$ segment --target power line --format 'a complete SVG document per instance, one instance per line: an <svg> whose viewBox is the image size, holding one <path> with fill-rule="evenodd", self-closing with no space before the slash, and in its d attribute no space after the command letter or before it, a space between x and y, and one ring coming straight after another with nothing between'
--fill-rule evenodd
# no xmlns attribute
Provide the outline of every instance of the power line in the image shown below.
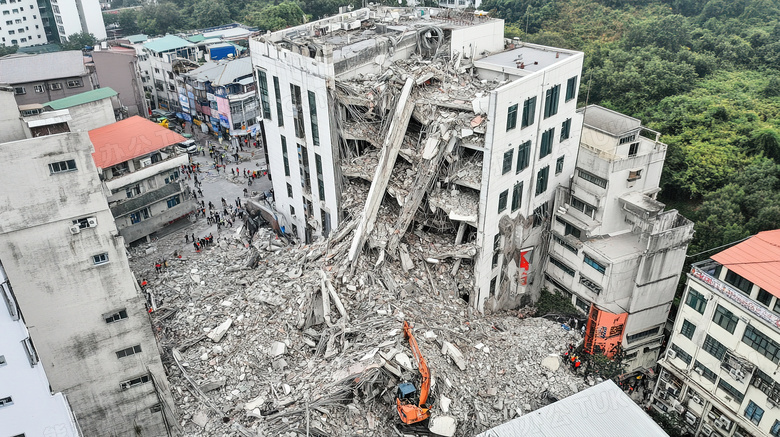
<svg viewBox="0 0 780 437"><path fill-rule="evenodd" d="M756 235L754 234L739 240L731 242L721 246L713 248L691 255L686 255L686 258L696 257L696 256L710 252L715 250L733 245L739 243L748 239Z"/></svg>

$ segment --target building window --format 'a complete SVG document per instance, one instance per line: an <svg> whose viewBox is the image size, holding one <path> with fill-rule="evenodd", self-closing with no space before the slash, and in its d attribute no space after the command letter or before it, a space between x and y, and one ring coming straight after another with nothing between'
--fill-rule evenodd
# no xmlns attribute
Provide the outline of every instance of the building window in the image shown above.
<svg viewBox="0 0 780 437"><path fill-rule="evenodd" d="M742 340L743 342L772 361L776 364L780 364L780 345L762 333L752 326L748 325L745 330Z"/></svg>
<svg viewBox="0 0 780 437"><path fill-rule="evenodd" d="M74 79L76 80L72 80L66 81L66 86L69 88L82 87L83 85L82 81L79 79Z"/></svg>
<svg viewBox="0 0 780 437"><path fill-rule="evenodd" d="M756 300L768 307L770 306L770 303L772 299L772 295L763 289L759 289L759 291Z"/></svg>
<svg viewBox="0 0 780 437"><path fill-rule="evenodd" d="M770 430L770 435L774 437L780 437L780 421L776 420L775 421Z"/></svg>
<svg viewBox="0 0 780 437"><path fill-rule="evenodd" d="M500 249L501 245L501 236L500 234L496 234L494 237L493 244L493 251L497 251Z"/></svg>
<svg viewBox="0 0 780 437"><path fill-rule="evenodd" d="M321 201L325 201L325 190L324 183L323 170L322 159L320 155L315 153L315 164L318 182L318 186L319 198Z"/></svg>
<svg viewBox="0 0 780 437"><path fill-rule="evenodd" d="M742 402L744 398L744 394L740 392L721 378L718 383L718 387L726 392L734 398L738 403Z"/></svg>
<svg viewBox="0 0 780 437"><path fill-rule="evenodd" d="M500 253L501 252L494 252L492 257L491 268L493 268L497 267L499 259Z"/></svg>
<svg viewBox="0 0 780 437"><path fill-rule="evenodd" d="M689 339L692 339L692 337L695 331L696 327L695 325L687 320L684 320L680 331L682 335Z"/></svg>
<svg viewBox="0 0 780 437"><path fill-rule="evenodd" d="M293 110L293 119L296 138L305 138L305 131L302 110L302 103L301 90L299 86L290 83L291 99Z"/></svg>
<svg viewBox="0 0 780 437"><path fill-rule="evenodd" d="M316 101L316 96L314 92L308 90L308 95L310 115L310 124L312 132L312 141L315 147L320 145L319 139L318 126L317 114Z"/></svg>
<svg viewBox="0 0 780 437"><path fill-rule="evenodd" d="M545 202L534 210L533 215L533 227L537 227L541 225L549 216L549 203Z"/></svg>
<svg viewBox="0 0 780 437"><path fill-rule="evenodd" d="M12 397L8 396L9 397L0 398L0 408L9 406L13 404L13 402Z"/></svg>
<svg viewBox="0 0 780 437"><path fill-rule="evenodd" d="M106 323L111 323L128 318L128 315L126 309L122 309L115 312L106 314L102 317L104 318Z"/></svg>
<svg viewBox="0 0 780 437"><path fill-rule="evenodd" d="M489 292L494 295L496 290L498 286L497 277L493 277L491 280L490 285Z"/></svg>
<svg viewBox="0 0 780 437"><path fill-rule="evenodd" d="M516 173L520 173L520 172L529 166L530 156L531 142L530 140L521 144L518 148L518 153L516 163L517 167L516 169Z"/></svg>
<svg viewBox="0 0 780 437"><path fill-rule="evenodd" d="M573 277L575 272L574 269L570 268L570 267L560 260L553 256L550 256L549 259L550 259L550 263L557 267L561 269L568 275Z"/></svg>
<svg viewBox="0 0 780 437"><path fill-rule="evenodd" d="M274 76L273 79L275 98L276 107L277 113L277 118L278 126L280 127L284 126L284 120L282 106L282 101L279 81L278 77Z"/></svg>
<svg viewBox="0 0 780 437"><path fill-rule="evenodd" d="M535 193L537 196L545 192L547 188L549 169L549 165L539 170L537 175L536 184L536 188Z"/></svg>
<svg viewBox="0 0 780 437"><path fill-rule="evenodd" d="M595 260L588 255L584 254L584 263L592 267L600 273L605 275L606 267Z"/></svg>
<svg viewBox="0 0 780 437"><path fill-rule="evenodd" d="M58 82L54 82L56 83L49 83L49 89L52 90L61 90L62 88L62 84Z"/></svg>
<svg viewBox="0 0 780 437"><path fill-rule="evenodd" d="M266 73L262 70L258 70L258 79L260 91L261 103L262 111L264 119L271 119L271 115L270 108L268 88Z"/></svg>
<svg viewBox="0 0 780 437"><path fill-rule="evenodd" d="M718 304L713 317L713 321L724 329L733 334L738 322L738 317L736 316L730 311Z"/></svg>
<svg viewBox="0 0 780 437"><path fill-rule="evenodd" d="M73 171L77 170L75 160L65 160L67 161L62 161L49 164L50 174L59 173Z"/></svg>
<svg viewBox="0 0 780 437"><path fill-rule="evenodd" d="M104 264L108 262L108 254L106 253L100 253L102 254L93 255L93 263L96 265Z"/></svg>
<svg viewBox="0 0 780 437"><path fill-rule="evenodd" d="M558 104L560 89L560 85L556 85L546 91L545 97L544 118L547 118L556 114L558 110Z"/></svg>
<svg viewBox="0 0 780 437"><path fill-rule="evenodd" d="M552 151L554 132L554 128L551 128L543 133L541 138L539 158L540 159L550 154Z"/></svg>
<svg viewBox="0 0 780 437"><path fill-rule="evenodd" d="M295 214L295 210L293 206L291 205L289 206L290 212L290 214L294 216Z"/></svg>
<svg viewBox="0 0 780 437"><path fill-rule="evenodd" d="M287 142L285 137L281 135L281 143L283 156L285 177L286 176L290 176L290 169L288 153L287 148Z"/></svg>
<svg viewBox="0 0 780 437"><path fill-rule="evenodd" d="M714 382L717 378L717 374L705 366L697 360L694 363L694 369L701 369L702 373L702 376L709 380L709 381Z"/></svg>
<svg viewBox="0 0 780 437"><path fill-rule="evenodd" d="M130 214L130 218L131 224L135 224L150 218L150 214L149 209L148 207L141 210L134 212Z"/></svg>
<svg viewBox="0 0 780 437"><path fill-rule="evenodd" d="M0 355L0 366L3 366L7 364L7 362L4 356L5 355Z"/></svg>
<svg viewBox="0 0 780 437"><path fill-rule="evenodd" d="M574 197L571 197L570 201L571 206L587 215L588 217L593 218L595 210L596 208Z"/></svg>
<svg viewBox="0 0 780 437"><path fill-rule="evenodd" d="M535 115L536 98L535 96L528 99L524 101L522 117L521 128L524 128L533 124L534 123Z"/></svg>
<svg viewBox="0 0 780 437"><path fill-rule="evenodd" d="M701 314L703 314L705 310L706 306L706 300L702 294L692 288L688 288L688 293L686 297L686 304Z"/></svg>
<svg viewBox="0 0 780 437"><path fill-rule="evenodd" d="M124 390L139 385L150 382L151 378L149 375L143 375L143 376L128 380L120 383L120 388Z"/></svg>
<svg viewBox="0 0 780 437"><path fill-rule="evenodd" d="M677 357L678 358L682 360L686 365L690 364L692 360L692 356L684 350L678 346L676 344L672 343L669 348L675 352Z"/></svg>
<svg viewBox="0 0 780 437"><path fill-rule="evenodd" d="M512 200L512 212L517 211L521 207L522 201L522 194L523 182L519 182L514 185L513 189Z"/></svg>
<svg viewBox="0 0 780 437"><path fill-rule="evenodd" d="M553 240L557 243L565 248L571 252L575 254L578 254L578 249L567 242L561 237L556 234L553 234Z"/></svg>
<svg viewBox="0 0 780 437"><path fill-rule="evenodd" d="M639 179L641 179L641 175L642 169L637 169L639 170L632 170L629 172L628 181L635 181Z"/></svg>
<svg viewBox="0 0 780 437"><path fill-rule="evenodd" d="M141 352L141 346L139 345L135 345L135 346L124 349L116 352L116 355L118 359L119 359L136 354Z"/></svg>
<svg viewBox="0 0 780 437"><path fill-rule="evenodd" d="M567 84L565 97L565 101L567 102L575 98L576 92L577 80L577 76L570 78L567 80Z"/></svg>
<svg viewBox="0 0 780 437"><path fill-rule="evenodd" d="M516 128L518 111L518 104L514 104L508 108L507 123L506 131Z"/></svg>
<svg viewBox="0 0 780 437"><path fill-rule="evenodd" d="M29 363L32 367L39 362L39 358L36 350L29 336L22 341L23 347L28 358Z"/></svg>
<svg viewBox="0 0 780 437"><path fill-rule="evenodd" d="M561 218L556 215L556 221L564 226L564 235L572 235L577 238L581 238L581 230Z"/></svg>
<svg viewBox="0 0 780 437"><path fill-rule="evenodd" d="M580 299L582 298L577 297L575 301L575 306L584 312L587 313L590 311L590 305L587 301Z"/></svg>
<svg viewBox="0 0 780 437"><path fill-rule="evenodd" d="M753 285L751 282L732 271L728 270L725 277L725 281L738 289L748 295L749 295Z"/></svg>
<svg viewBox="0 0 780 437"><path fill-rule="evenodd" d="M703 344L702 349L717 359L722 360L727 350L727 348L721 343L709 335L707 335Z"/></svg>
<svg viewBox="0 0 780 437"><path fill-rule="evenodd" d="M127 198L132 198L141 194L141 188L140 184L139 184L132 186L128 187L125 189Z"/></svg>
<svg viewBox="0 0 780 437"><path fill-rule="evenodd" d="M754 425L758 426L760 422L764 412L765 411L752 401L750 401L744 412L744 416L750 420Z"/></svg>
<svg viewBox="0 0 780 437"><path fill-rule="evenodd" d="M572 119L569 118L562 123L561 130L560 141L564 141L570 137L570 132Z"/></svg>
<svg viewBox="0 0 780 437"><path fill-rule="evenodd" d="M584 170L578 169L578 176L582 179L586 181L590 182L602 188L606 188L607 184L607 180L597 176Z"/></svg>
<svg viewBox="0 0 780 437"><path fill-rule="evenodd" d="M563 169L564 165L564 156L562 156L558 158L556 162L555 174L557 175L561 173Z"/></svg>
<svg viewBox="0 0 780 437"><path fill-rule="evenodd" d="M38 93L43 93L45 90L45 86L43 85L35 85L34 88L35 92Z"/></svg>
<svg viewBox="0 0 780 437"><path fill-rule="evenodd" d="M167 206L168 208L172 208L180 204L180 197L179 195L175 195L167 200Z"/></svg>
<svg viewBox="0 0 780 437"><path fill-rule="evenodd" d="M503 161L502 174L507 174L511 169L513 161L513 157L514 149L506 150L503 156Z"/></svg>
<svg viewBox="0 0 780 437"><path fill-rule="evenodd" d="M619 145L625 144L634 141L636 138L636 134L631 134L633 135L626 136L619 139Z"/></svg>
<svg viewBox="0 0 780 437"><path fill-rule="evenodd" d="M637 141L636 143L634 143L630 144L629 149L628 156L631 157L636 156L638 152L639 144Z"/></svg>
<svg viewBox="0 0 780 437"><path fill-rule="evenodd" d="M90 217L85 217L77 219L72 220L72 224L77 226L81 229L83 229L97 226L97 222L96 217L92 216Z"/></svg>
<svg viewBox="0 0 780 437"><path fill-rule="evenodd" d="M508 196L508 190L504 190L504 191L500 193L498 203L498 212L500 213L505 210L507 206Z"/></svg>
<svg viewBox="0 0 780 437"><path fill-rule="evenodd" d="M627 343L631 343L638 340L656 335L658 332L658 327L653 327L655 328L648 329L635 334L629 335L627 337Z"/></svg>
<svg viewBox="0 0 780 437"><path fill-rule="evenodd" d="M293 190L291 184L287 183L286 185L287 189L287 192L288 198L292 199L293 197Z"/></svg>

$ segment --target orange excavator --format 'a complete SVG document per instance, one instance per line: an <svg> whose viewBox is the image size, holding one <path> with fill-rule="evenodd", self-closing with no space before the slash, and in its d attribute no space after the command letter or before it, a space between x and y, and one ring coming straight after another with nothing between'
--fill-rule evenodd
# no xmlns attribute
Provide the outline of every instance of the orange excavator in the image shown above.
<svg viewBox="0 0 780 437"><path fill-rule="evenodd" d="M412 328L410 324L405 321L403 327L404 336L409 342L419 371L421 375L421 382L419 396L417 396L417 388L410 382L406 381L399 384L396 400L397 408L398 412L403 423L410 425L423 421L429 418L431 405L427 403L430 392L430 373L425 360L420 351L417 343L412 333Z"/></svg>

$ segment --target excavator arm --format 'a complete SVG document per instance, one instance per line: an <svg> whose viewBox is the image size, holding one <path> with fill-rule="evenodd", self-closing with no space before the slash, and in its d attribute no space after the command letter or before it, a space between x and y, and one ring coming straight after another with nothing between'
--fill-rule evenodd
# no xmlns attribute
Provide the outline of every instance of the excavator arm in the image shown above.
<svg viewBox="0 0 780 437"><path fill-rule="evenodd" d="M412 328L410 324L405 321L403 327L404 336L408 340L421 376L421 383L419 396L416 403L412 402L399 394L396 400L398 412L402 420L405 424L413 424L424 420L430 418L430 407L427 403L430 392L430 373L426 362L412 333ZM407 385L407 383L401 385Z"/></svg>

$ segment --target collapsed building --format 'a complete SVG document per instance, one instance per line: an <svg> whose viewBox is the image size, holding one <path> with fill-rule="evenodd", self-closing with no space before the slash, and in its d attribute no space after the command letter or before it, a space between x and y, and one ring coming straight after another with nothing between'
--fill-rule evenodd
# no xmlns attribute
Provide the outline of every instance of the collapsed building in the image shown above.
<svg viewBox="0 0 780 437"><path fill-rule="evenodd" d="M504 40L502 20L456 10L382 7L358 10L250 39L250 49L257 80L277 218L285 231L306 243L325 236L348 220L356 227L348 253L351 270L366 247L381 261L386 257L400 260L406 271L414 266L404 236L413 226L439 238L438 245L424 248L425 263L456 259L450 274L457 278L457 293L479 311L518 306L542 287L541 271L548 239L546 235L556 186L567 184L574 169L583 117L575 111L583 56L580 52ZM352 205L362 206L355 217L349 213Z"/></svg>

